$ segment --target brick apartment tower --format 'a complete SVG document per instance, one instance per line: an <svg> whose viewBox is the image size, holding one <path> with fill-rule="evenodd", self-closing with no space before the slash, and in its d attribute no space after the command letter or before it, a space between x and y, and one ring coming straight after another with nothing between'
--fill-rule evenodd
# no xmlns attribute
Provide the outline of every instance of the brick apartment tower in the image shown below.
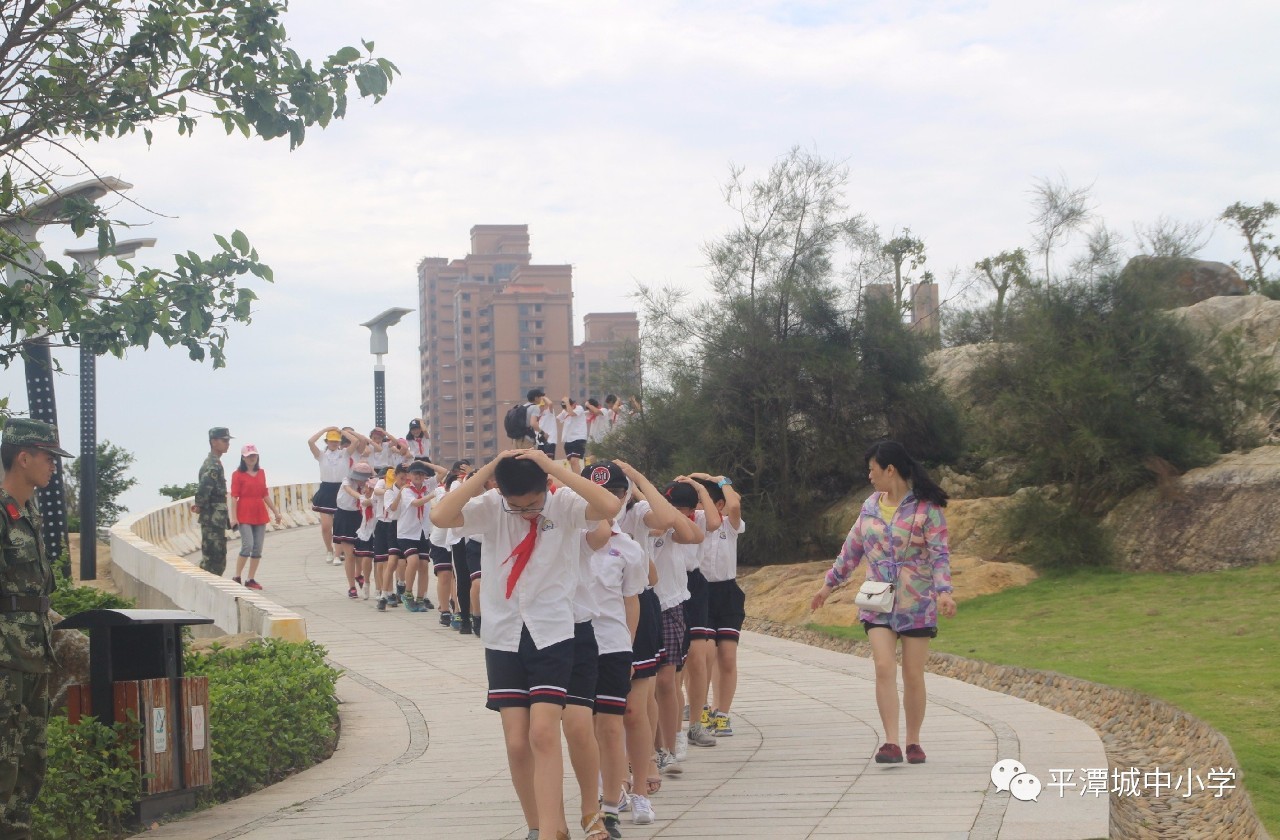
<svg viewBox="0 0 1280 840"><path fill-rule="evenodd" d="M624 402L640 393L639 346L639 321L635 312L589 313L584 316L584 341L573 350L573 396L582 402L592 396L603 402L606 388L613 387L627 392L615 394ZM625 373L631 387L622 387L618 382ZM624 359L635 367L628 372L623 371ZM613 381L606 384L605 377Z"/></svg>
<svg viewBox="0 0 1280 840"><path fill-rule="evenodd" d="M579 392L575 386L576 357L581 356L585 372L593 359L608 359L608 336L639 336L635 313L588 314L584 352L573 347L572 265L533 265L528 225L476 225L470 230L470 252L464 259L424 258L418 266L420 329L421 408L433 440L432 453L441 462L463 457L488 459L508 444L502 422L507 410L536 385L554 399ZM628 316L635 329L622 324Z"/></svg>
<svg viewBox="0 0 1280 840"><path fill-rule="evenodd" d="M501 424L507 408L523 399L526 390L539 384L550 393L568 393L572 337L571 265L532 265L528 225L476 225L470 229L470 252L464 259L426 258L418 264L422 411L433 439L433 451L440 460L488 457L500 451L506 440Z"/></svg>

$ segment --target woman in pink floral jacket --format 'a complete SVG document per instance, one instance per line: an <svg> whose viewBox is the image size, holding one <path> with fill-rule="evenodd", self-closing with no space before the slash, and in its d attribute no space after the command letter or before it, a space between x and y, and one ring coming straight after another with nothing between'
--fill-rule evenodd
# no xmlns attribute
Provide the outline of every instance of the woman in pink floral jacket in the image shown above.
<svg viewBox="0 0 1280 840"><path fill-rule="evenodd" d="M919 742L926 705L924 669L930 639L936 637L938 614L951 618L957 612L950 578L947 524L943 512L949 497L899 443L884 440L871 446L864 455L874 492L865 503L820 591L812 598L812 609L821 608L833 590L845 584L865 560L866 580L895 582L894 604L890 612L859 611L871 647L875 666L877 704L887 739L874 756L877 763L902 763L899 733L896 650L899 638L902 643L903 706L906 720L907 761L916 765L927 760Z"/></svg>

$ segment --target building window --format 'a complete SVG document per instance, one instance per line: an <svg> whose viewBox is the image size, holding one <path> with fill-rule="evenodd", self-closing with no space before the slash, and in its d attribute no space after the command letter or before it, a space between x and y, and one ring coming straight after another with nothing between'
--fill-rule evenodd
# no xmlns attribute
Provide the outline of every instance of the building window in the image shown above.
<svg viewBox="0 0 1280 840"><path fill-rule="evenodd" d="M536 330L543 330L543 321L537 319L534 323Z"/></svg>
<svg viewBox="0 0 1280 840"><path fill-rule="evenodd" d="M464 325L463 330L463 335L470 335L472 332L472 327L469 325Z"/></svg>
<svg viewBox="0 0 1280 840"><path fill-rule="evenodd" d="M474 417L474 408L466 408L464 411L464 417Z"/></svg>
<svg viewBox="0 0 1280 840"><path fill-rule="evenodd" d="M518 307L518 315L521 317L527 317L530 313L530 306L526 304L520 304Z"/></svg>
<svg viewBox="0 0 1280 840"><path fill-rule="evenodd" d="M487 340L480 343L480 350L489 350L492 346L492 341ZM470 349L469 346L468 344L468 349Z"/></svg>
<svg viewBox="0 0 1280 840"><path fill-rule="evenodd" d="M539 337L538 337L536 338L535 339L535 346L542 346L543 344L543 338Z"/></svg>
<svg viewBox="0 0 1280 840"><path fill-rule="evenodd" d="M487 423L482 425L482 430L485 432L494 432L494 423Z"/></svg>
<svg viewBox="0 0 1280 840"><path fill-rule="evenodd" d="M471 318L471 310L467 309L463 309L461 315L462 317L467 319Z"/></svg>
<svg viewBox="0 0 1280 840"><path fill-rule="evenodd" d="M463 380L465 384L471 384L473 381L473 376L469 375L465 375Z"/></svg>
<svg viewBox="0 0 1280 840"><path fill-rule="evenodd" d="M461 299L464 301L470 301L472 295L468 292L461 293Z"/></svg>
<svg viewBox="0 0 1280 840"><path fill-rule="evenodd" d="M473 348L472 342L465 342L463 345L463 352L471 352Z"/></svg>
<svg viewBox="0 0 1280 840"><path fill-rule="evenodd" d="M542 363L544 360L544 355L542 354L536 354L535 358L537 363Z"/></svg>
<svg viewBox="0 0 1280 840"><path fill-rule="evenodd" d="M491 390L487 390L482 393L482 399L488 400L494 398L494 392Z"/></svg>
<svg viewBox="0 0 1280 840"><path fill-rule="evenodd" d="M474 400L474 392L466 392L464 395L464 399L468 401Z"/></svg>
<svg viewBox="0 0 1280 840"><path fill-rule="evenodd" d="M492 374L483 374L481 377L481 383L487 383L492 381Z"/></svg>

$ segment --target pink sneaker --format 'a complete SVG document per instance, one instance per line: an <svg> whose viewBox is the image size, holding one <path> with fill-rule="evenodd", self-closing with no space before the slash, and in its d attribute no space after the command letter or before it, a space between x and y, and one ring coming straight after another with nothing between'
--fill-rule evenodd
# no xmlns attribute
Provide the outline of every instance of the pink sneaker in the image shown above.
<svg viewBox="0 0 1280 840"><path fill-rule="evenodd" d="M244 584L247 589L262 591L263 587L256 580L250 579Z"/></svg>

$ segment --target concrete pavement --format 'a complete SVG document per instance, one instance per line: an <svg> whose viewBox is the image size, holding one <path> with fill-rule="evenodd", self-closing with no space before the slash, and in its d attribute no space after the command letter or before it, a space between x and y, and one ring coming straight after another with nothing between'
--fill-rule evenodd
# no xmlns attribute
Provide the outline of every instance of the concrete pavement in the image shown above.
<svg viewBox="0 0 1280 840"><path fill-rule="evenodd" d="M1108 797L1062 796L1046 787L1038 801L1018 801L995 789L988 774L997 759L1017 759L1047 785L1051 768L1106 768L1108 763L1098 734L1081 722L1033 704L938 676L927 675L930 703L922 742L930 757L925 765L876 765L871 757L881 741L870 660L747 632L740 647L740 690L733 711L734 736L711 748L691 747L682 778L668 778L653 801L657 819L652 826L634 826L624 814L622 831L627 838L987 838L1085 839L1107 836ZM328 648L331 662L345 672L338 684L343 733L334 757L273 787L144 832L148 838L363 838L378 836L524 838L526 831L507 773L498 715L483 709L486 685L481 642L439 626L436 612L412 614L400 609L377 613L373 601L349 601L341 568L325 565L317 528L303 528L270 534L259 576L265 595L305 617L309 637ZM565 794L572 798L576 787L566 775ZM571 824L578 807L569 803Z"/></svg>

